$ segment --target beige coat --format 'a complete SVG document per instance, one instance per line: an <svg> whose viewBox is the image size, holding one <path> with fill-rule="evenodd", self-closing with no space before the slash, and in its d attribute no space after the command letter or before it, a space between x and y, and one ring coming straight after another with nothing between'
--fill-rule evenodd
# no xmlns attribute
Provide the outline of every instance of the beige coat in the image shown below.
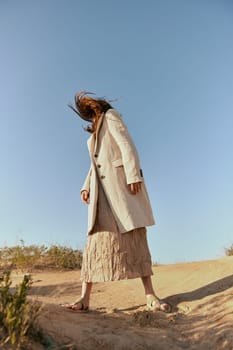
<svg viewBox="0 0 233 350"><path fill-rule="evenodd" d="M81 191L86 190L90 192L90 202L88 208L88 235L93 227L95 222L98 196L98 180L102 184L105 194L118 226L120 232L123 233L139 227L150 226L155 224L151 207L140 167L138 155L134 144L130 136L126 127L117 111L113 109L109 109L104 115L103 113L97 125L96 140L93 133L87 142L91 160L91 167L83 185ZM133 196L126 185L135 182L142 182L142 187L140 192Z"/></svg>

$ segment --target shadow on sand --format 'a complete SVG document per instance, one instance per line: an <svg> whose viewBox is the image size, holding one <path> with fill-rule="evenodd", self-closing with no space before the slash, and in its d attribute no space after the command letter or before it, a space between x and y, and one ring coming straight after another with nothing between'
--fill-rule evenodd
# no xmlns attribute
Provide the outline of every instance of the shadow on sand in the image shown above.
<svg viewBox="0 0 233 350"><path fill-rule="evenodd" d="M189 292L182 293L168 296L164 299L168 302L173 305L173 311L177 311L177 305L182 302L186 301L190 301L199 300L207 296L213 295L224 291L232 287L233 287L233 274L208 284L204 286Z"/></svg>

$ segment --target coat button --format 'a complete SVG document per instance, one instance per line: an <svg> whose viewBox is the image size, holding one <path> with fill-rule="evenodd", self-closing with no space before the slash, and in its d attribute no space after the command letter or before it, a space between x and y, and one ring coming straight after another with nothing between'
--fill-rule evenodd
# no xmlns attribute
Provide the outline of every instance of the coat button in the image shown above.
<svg viewBox="0 0 233 350"><path fill-rule="evenodd" d="M101 168L101 165L99 164L96 166L99 168Z"/></svg>
<svg viewBox="0 0 233 350"><path fill-rule="evenodd" d="M104 179L106 177L103 175L102 174L101 179Z"/></svg>
<svg viewBox="0 0 233 350"><path fill-rule="evenodd" d="M98 156L98 154L94 154L94 157L97 158Z"/></svg>

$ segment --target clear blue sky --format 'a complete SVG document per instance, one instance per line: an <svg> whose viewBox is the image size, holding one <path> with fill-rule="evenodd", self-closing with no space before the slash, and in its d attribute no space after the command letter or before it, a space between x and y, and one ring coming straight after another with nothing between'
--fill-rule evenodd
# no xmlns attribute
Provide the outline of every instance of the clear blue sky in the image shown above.
<svg viewBox="0 0 233 350"><path fill-rule="evenodd" d="M233 242L233 7L232 1L198 0L98 0L49 0L0 0L0 240L0 245L12 245L23 239L28 244L63 244L83 249L86 239L87 207L80 202L79 191L89 167L89 158L86 146L88 135L83 129L85 122L77 118L67 106L76 91L84 89L95 92L110 99L118 98L114 105L122 115L137 146L157 225L148 229L148 237L153 261L168 263L215 258L224 254L224 248Z"/></svg>

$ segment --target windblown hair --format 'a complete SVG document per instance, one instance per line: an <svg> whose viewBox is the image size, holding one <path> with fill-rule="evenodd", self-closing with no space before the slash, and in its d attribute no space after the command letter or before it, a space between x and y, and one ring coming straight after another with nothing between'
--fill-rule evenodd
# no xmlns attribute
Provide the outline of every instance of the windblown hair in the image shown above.
<svg viewBox="0 0 233 350"><path fill-rule="evenodd" d="M108 101L103 98L94 98L87 95L94 94L89 92L83 91L81 91L75 94L75 108L71 105L69 104L68 106L83 119L90 122L91 124L86 127L85 130L93 134L96 130L98 121L102 114L103 113L104 113L109 109L113 108Z"/></svg>

